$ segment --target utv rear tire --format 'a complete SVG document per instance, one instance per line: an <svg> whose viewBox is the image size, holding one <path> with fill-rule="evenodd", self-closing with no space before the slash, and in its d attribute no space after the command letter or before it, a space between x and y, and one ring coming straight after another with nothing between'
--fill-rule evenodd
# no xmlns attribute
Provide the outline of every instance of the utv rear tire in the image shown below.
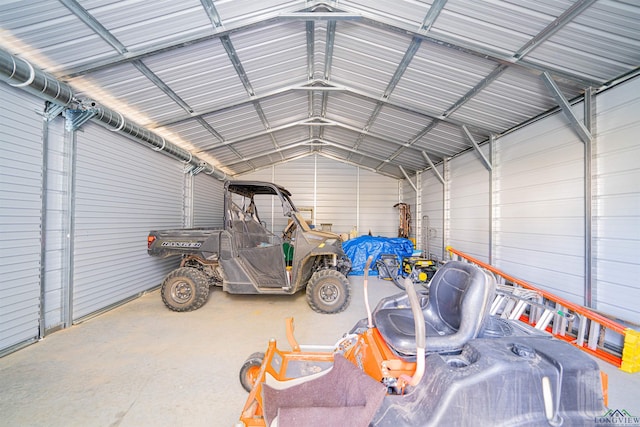
<svg viewBox="0 0 640 427"><path fill-rule="evenodd" d="M321 270L314 273L307 284L306 292L308 303L313 310L320 313L331 314L342 312L347 308L350 302L351 294L350 284L347 278L341 273L335 270Z"/></svg>
<svg viewBox="0 0 640 427"><path fill-rule="evenodd" d="M161 292L163 302L169 309L179 312L193 311L199 308L206 302L209 292L209 282L207 276L201 271L195 268L189 267L183 267L175 270L167 275L162 285Z"/></svg>
<svg viewBox="0 0 640 427"><path fill-rule="evenodd" d="M258 378L258 374L259 372L265 356L265 353L258 352L250 355L244 363L240 371L239 375L240 381L243 387L247 392L251 392L254 385Z"/></svg>

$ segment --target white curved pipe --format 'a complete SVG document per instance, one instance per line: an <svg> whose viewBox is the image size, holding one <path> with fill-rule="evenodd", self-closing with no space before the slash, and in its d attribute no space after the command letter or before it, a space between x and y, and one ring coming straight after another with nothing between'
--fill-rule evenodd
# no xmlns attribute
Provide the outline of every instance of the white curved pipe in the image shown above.
<svg viewBox="0 0 640 427"><path fill-rule="evenodd" d="M417 385L421 380L424 374L426 362L425 360L426 350L426 332L424 316L416 290L413 283L410 278L406 277L405 280L405 287L410 303L415 325L416 349L416 369L413 376L401 375L399 378L407 384L413 386Z"/></svg>
<svg viewBox="0 0 640 427"><path fill-rule="evenodd" d="M369 269L373 259L372 255L368 257L365 265L364 276L364 285L363 283L365 305L367 313L368 324L368 328L373 328L372 314L369 303L368 292L368 275Z"/></svg>

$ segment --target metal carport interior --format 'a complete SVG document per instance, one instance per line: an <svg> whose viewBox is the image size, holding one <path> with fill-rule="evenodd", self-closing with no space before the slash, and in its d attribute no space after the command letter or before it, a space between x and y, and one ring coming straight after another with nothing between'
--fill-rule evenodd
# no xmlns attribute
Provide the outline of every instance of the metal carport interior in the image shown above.
<svg viewBox="0 0 640 427"><path fill-rule="evenodd" d="M233 176L315 154L401 179L486 142L560 107L582 140L589 140L592 134L570 108L571 103L637 74L640 63L640 6L631 1L478 1L453 0L415 1L223 1L203 0L149 2L129 1L30 0L2 4L0 18L1 76L11 84L36 92L66 109L67 119L79 126L83 119L95 117L104 124L140 139L152 147L192 164L194 171L216 172L217 177ZM69 94L48 93L53 82Z"/></svg>

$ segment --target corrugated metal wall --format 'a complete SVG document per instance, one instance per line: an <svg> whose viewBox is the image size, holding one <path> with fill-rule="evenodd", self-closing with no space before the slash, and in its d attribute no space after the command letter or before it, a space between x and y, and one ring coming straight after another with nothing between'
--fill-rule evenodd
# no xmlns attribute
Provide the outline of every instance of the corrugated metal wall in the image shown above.
<svg viewBox="0 0 640 427"><path fill-rule="evenodd" d="M46 232L44 262L44 287L45 328L49 330L63 325L65 321L66 285L69 276L68 253L69 236L70 182L69 168L71 160L70 148L65 140L64 121L63 117L59 117L48 123L47 137L47 169L45 195L46 199L45 208L46 221L45 228Z"/></svg>
<svg viewBox="0 0 640 427"><path fill-rule="evenodd" d="M224 192L224 183L221 181L210 176L200 173L194 177L193 199L194 217L193 223L194 227L213 227L217 228L223 226Z"/></svg>
<svg viewBox="0 0 640 427"><path fill-rule="evenodd" d="M42 137L42 118L37 112L43 110L45 103L18 90L2 84L0 90L0 191L0 354L6 349L21 343L37 339L39 335L41 254L42 182L42 154L43 150Z"/></svg>
<svg viewBox="0 0 640 427"><path fill-rule="evenodd" d="M443 207L444 203L444 187L442 183L432 171L428 170L421 174L421 198L422 202L421 223L421 229L422 241L418 243L425 252L431 258L443 259L444 255L444 211ZM435 167L442 176L443 174L443 167L440 165Z"/></svg>
<svg viewBox="0 0 640 427"><path fill-rule="evenodd" d="M410 224L410 237L416 239L416 249L423 249L421 243L421 235L418 229L420 222L419 218L421 207L418 207L418 202L419 198L417 193L413 186L414 184L420 193L421 189L421 183L417 182L422 179L419 173L417 177L412 177L411 184L405 180L400 182L400 191L402 202L408 204L410 208L411 219ZM398 225L399 227L399 211L396 210L396 215L398 215ZM396 235L398 232L398 227L396 229Z"/></svg>
<svg viewBox="0 0 640 427"><path fill-rule="evenodd" d="M373 236L398 237L399 217L398 210L393 206L400 201L400 183L396 180L379 175L364 169L358 169L359 173L359 191L358 195L359 201L359 228L360 234L367 234L370 230Z"/></svg>
<svg viewBox="0 0 640 427"><path fill-rule="evenodd" d="M317 220L318 210L316 204L316 183L317 179L316 160L315 156L307 156L307 157L281 165L277 165L272 168L262 170L259 174L264 180L271 181L284 187L291 192L293 202L298 209L313 209L313 215L314 224L320 227ZM282 218L281 206L274 206L274 215L276 219ZM276 233L284 229L286 224L282 223L278 223L273 226ZM309 217L309 213L304 217Z"/></svg>
<svg viewBox="0 0 640 427"><path fill-rule="evenodd" d="M485 262L489 262L490 200L490 173L476 151L470 151L461 156L454 158L450 161L449 188L450 195L449 216L450 245L475 257ZM481 148L484 155L489 158L488 145Z"/></svg>
<svg viewBox="0 0 640 427"><path fill-rule="evenodd" d="M125 299L160 283L167 272L176 266L177 261L171 258L162 260L149 257L146 252L146 237L150 229L162 229L182 226L183 165L104 128L88 122L77 135L77 147L74 245L73 318L77 319Z"/></svg>
<svg viewBox="0 0 640 427"><path fill-rule="evenodd" d="M388 237L397 237L398 215L393 205L399 201L399 181L320 156L309 156L294 161L242 175L238 179L250 179L270 181L283 186L291 192L293 201L298 209L314 208L315 224L319 229L323 223L331 224L331 231L338 233L348 233L356 226L359 235L368 234L370 229L372 234ZM279 227L286 224L276 224L275 231L281 231ZM275 218L282 215L277 210ZM265 215L261 213L262 220Z"/></svg>
<svg viewBox="0 0 640 427"><path fill-rule="evenodd" d="M316 160L316 190L315 194L316 204L316 226L319 227L323 224L331 224L331 230L338 233L347 233L353 228L358 226L358 169L347 165L339 165L333 160L318 156ZM365 228L359 227L360 234L368 232ZM283 172L279 172L276 176L281 176Z"/></svg>
<svg viewBox="0 0 640 427"><path fill-rule="evenodd" d="M556 113L496 140L494 144L492 204L489 195L489 174L475 152L471 151L436 167L446 180L446 189L429 169L422 174L422 215L429 218L431 252L439 253L444 235L445 243L487 262L492 248L494 266L579 304L585 303L584 145L561 113ZM595 254L593 292L595 308L633 322L640 322L640 287L636 279L640 274L640 178L640 147L637 136L640 132L640 79L636 79L602 93L596 97L597 124L595 138L595 160L593 249ZM583 116L583 103L573 105L573 111L580 120ZM484 153L489 158L489 146L483 146Z"/></svg>
<svg viewBox="0 0 640 427"><path fill-rule="evenodd" d="M597 131L596 164L597 176L594 215L596 219L596 269L597 285L595 298L597 309L640 324L640 239L640 97L640 77L636 79L599 95L597 99Z"/></svg>
<svg viewBox="0 0 640 427"><path fill-rule="evenodd" d="M494 265L514 275L525 279L571 301L582 304L584 291L584 146L562 115L558 113L497 140L495 168L497 187L494 191L497 216L495 235L495 256ZM583 108L580 104L574 109L578 113Z"/></svg>

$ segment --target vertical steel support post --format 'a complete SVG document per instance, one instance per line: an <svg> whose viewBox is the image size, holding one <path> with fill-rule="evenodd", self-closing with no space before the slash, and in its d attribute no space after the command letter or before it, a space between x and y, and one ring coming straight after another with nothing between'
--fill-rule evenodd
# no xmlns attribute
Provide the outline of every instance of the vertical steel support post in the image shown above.
<svg viewBox="0 0 640 427"><path fill-rule="evenodd" d="M194 226L194 184L195 176L186 170L184 174L183 193L183 227L190 228Z"/></svg>
<svg viewBox="0 0 640 427"><path fill-rule="evenodd" d="M443 176L444 180L443 185L443 223L442 252L443 256L447 253L446 248L448 246L448 242L450 238L450 190L449 186L450 176L450 171L449 160L445 158L443 161Z"/></svg>
<svg viewBox="0 0 640 427"><path fill-rule="evenodd" d="M596 242L594 238L596 224L594 220L594 188L593 181L596 174L596 165L594 156L596 141L596 102L592 87L585 89L584 100L584 116L585 126L592 137L584 141L584 209L585 213L584 234L584 243L585 247L584 255L585 259L584 272L585 277L584 294L584 305L591 308L596 308L597 294L596 284L597 264L595 261L597 254Z"/></svg>
<svg viewBox="0 0 640 427"><path fill-rule="evenodd" d="M75 232L75 226L76 178L77 146L77 130L69 128L65 125L64 136L65 165L66 187L66 204L65 208L66 212L64 228L64 234L67 239L65 244L64 259L62 263L64 269L63 276L63 328L70 327L73 323L74 277L74 254Z"/></svg>
<svg viewBox="0 0 640 427"><path fill-rule="evenodd" d="M493 227L494 215L494 193L493 195L494 187L494 169L496 164L495 160L495 141L496 139L494 134L490 134L489 145L489 161L492 166L489 170L489 211L488 228L489 226L488 237L488 263L492 264L494 260L494 248L493 235L494 231Z"/></svg>
<svg viewBox="0 0 640 427"><path fill-rule="evenodd" d="M42 153L41 176L41 183L40 187L41 195L41 217L40 240L41 245L40 254L40 281L39 328L38 339L44 338L46 330L45 322L46 304L46 291L45 287L46 283L46 253L47 219L47 192L48 158L49 132L49 122L46 117L47 103L45 103L45 115L43 116L42 139Z"/></svg>

